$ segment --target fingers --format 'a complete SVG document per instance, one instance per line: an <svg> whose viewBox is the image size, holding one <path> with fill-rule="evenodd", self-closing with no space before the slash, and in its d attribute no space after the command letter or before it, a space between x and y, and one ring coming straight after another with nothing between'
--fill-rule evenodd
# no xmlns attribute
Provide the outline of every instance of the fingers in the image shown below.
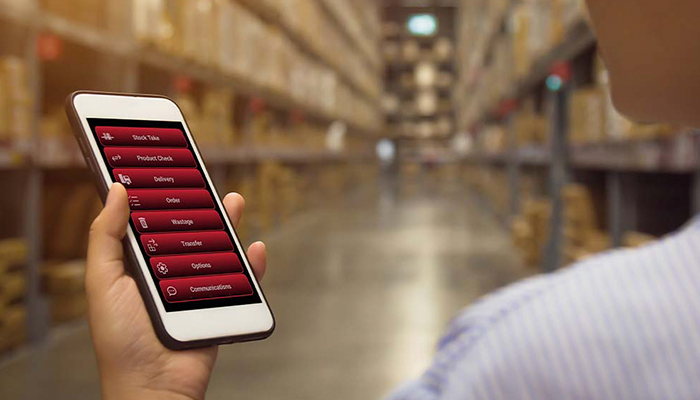
<svg viewBox="0 0 700 400"><path fill-rule="evenodd" d="M236 193L230 193L224 198L223 202L228 214L232 224L234 225L234 227L238 225L243 214L245 206L245 200L240 194Z"/></svg>
<svg viewBox="0 0 700 400"><path fill-rule="evenodd" d="M87 283L89 287L94 282L90 277L97 277L96 282L102 282L108 285L124 274L122 240L126 233L129 216L129 209L127 192L121 184L113 184L110 191L104 208L98 217L94 220L90 231L87 261Z"/></svg>
<svg viewBox="0 0 700 400"><path fill-rule="evenodd" d="M262 242L256 242L251 245L248 250L247 254L252 267L255 274L258 279L262 280L266 272L266 245Z"/></svg>
<svg viewBox="0 0 700 400"><path fill-rule="evenodd" d="M266 245L262 242L256 242L250 246L247 254L256 277L261 280L265 274L266 270ZM239 193L229 193L224 199L224 205L229 215L230 220L234 226L237 226L243 214L245 206L245 200Z"/></svg>

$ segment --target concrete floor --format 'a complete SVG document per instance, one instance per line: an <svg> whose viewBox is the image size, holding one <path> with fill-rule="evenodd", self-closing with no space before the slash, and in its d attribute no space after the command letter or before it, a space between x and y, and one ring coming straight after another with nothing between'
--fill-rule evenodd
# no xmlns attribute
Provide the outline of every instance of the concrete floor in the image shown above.
<svg viewBox="0 0 700 400"><path fill-rule="evenodd" d="M512 252L507 234L473 194L460 190L446 191L410 185L410 195L365 196L342 206L297 217L266 239L270 253L268 275L263 285L277 318L278 328L272 338L266 341L222 348L208 395L209 399L250 399L321 400L380 399L401 383L418 375L429 363L437 340L453 315L481 295L522 276ZM47 345L16 357L0 367L0 399L94 399L99 397L99 386L87 328L83 322L55 332Z"/></svg>

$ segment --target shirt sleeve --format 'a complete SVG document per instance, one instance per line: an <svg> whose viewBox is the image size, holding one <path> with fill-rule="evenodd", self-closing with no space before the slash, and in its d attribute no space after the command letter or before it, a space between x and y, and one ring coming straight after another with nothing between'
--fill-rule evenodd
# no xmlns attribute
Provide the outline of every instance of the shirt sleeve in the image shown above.
<svg viewBox="0 0 700 400"><path fill-rule="evenodd" d="M395 393L390 400L455 400L630 399L696 399L700 389L698 360L700 356L700 319L697 312L700 308L700 299L697 295L697 283L700 279L699 256L700 231L695 228L668 237L640 249L622 249L604 253L552 274L536 277L508 287L484 298L456 318L439 344L435 358L424 374Z"/></svg>
<svg viewBox="0 0 700 400"><path fill-rule="evenodd" d="M404 385L394 392L387 400L442 400L448 398L448 391L451 379L457 373L466 382L469 377L464 374L474 374L473 367L478 369L479 359L470 360L470 349L478 344L484 337L488 337L490 329L499 319L503 318L546 290L550 286L553 276L541 275L523 281L492 293L484 297L458 315L450 325L439 343L436 355L430 367L421 377ZM455 371L466 359L471 363L471 371Z"/></svg>

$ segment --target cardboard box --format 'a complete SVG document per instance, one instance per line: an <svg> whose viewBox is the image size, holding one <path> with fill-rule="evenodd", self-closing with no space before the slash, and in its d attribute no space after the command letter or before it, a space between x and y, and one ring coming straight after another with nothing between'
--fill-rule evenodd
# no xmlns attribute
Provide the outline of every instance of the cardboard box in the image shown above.
<svg viewBox="0 0 700 400"><path fill-rule="evenodd" d="M659 239L651 235L646 234L639 232L628 232L624 236L623 241L624 247L635 248L640 248L655 242Z"/></svg>
<svg viewBox="0 0 700 400"><path fill-rule="evenodd" d="M26 297L26 278L24 270L16 270L18 271L8 272L0 275L0 303L6 304L15 303L22 300Z"/></svg>
<svg viewBox="0 0 700 400"><path fill-rule="evenodd" d="M8 239L0 240L0 262L6 264L11 267L25 264L28 254L28 242L23 238L14 238Z"/></svg>
<svg viewBox="0 0 700 400"><path fill-rule="evenodd" d="M5 308L0 315L0 353L18 347L27 341L27 332L26 328L27 322L27 313L25 307L22 305L15 305L10 307Z"/></svg>
<svg viewBox="0 0 700 400"><path fill-rule="evenodd" d="M88 306L87 299L82 295L77 295L73 296L59 296L52 298L51 309L52 321L57 324L68 322L82 317L87 314Z"/></svg>
<svg viewBox="0 0 700 400"><path fill-rule="evenodd" d="M59 191L61 197L53 199L54 201L46 203L47 207L46 213L54 219L45 219L46 255L48 259L69 260L85 255L87 247L86 234L95 215L89 215L88 210L93 210L98 197L95 188L91 183L75 187L71 187L61 193Z"/></svg>
<svg viewBox="0 0 700 400"><path fill-rule="evenodd" d="M571 142L574 144L581 144L601 141L605 138L606 126L605 95L599 87L585 89L580 89L573 93L570 110L571 134Z"/></svg>
<svg viewBox="0 0 700 400"><path fill-rule="evenodd" d="M47 264L43 269L43 287L45 292L52 296L82 295L85 291L85 279L86 267L84 259L71 262L58 264Z"/></svg>

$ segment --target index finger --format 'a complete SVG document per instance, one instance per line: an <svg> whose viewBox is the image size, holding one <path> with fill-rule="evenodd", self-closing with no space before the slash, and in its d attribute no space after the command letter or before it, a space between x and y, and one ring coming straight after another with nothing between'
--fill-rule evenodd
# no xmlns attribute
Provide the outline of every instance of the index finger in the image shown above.
<svg viewBox="0 0 700 400"><path fill-rule="evenodd" d="M232 224L236 227L239 223L243 214L245 207L245 200L240 194L236 193L230 193L224 197L223 202Z"/></svg>

